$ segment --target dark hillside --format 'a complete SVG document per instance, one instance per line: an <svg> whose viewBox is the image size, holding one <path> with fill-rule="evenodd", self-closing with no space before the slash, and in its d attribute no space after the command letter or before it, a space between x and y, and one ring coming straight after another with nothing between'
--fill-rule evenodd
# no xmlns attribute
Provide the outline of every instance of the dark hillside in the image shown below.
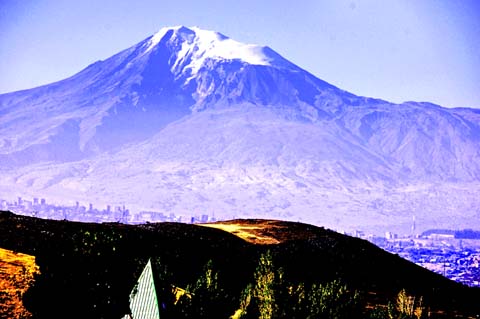
<svg viewBox="0 0 480 319"><path fill-rule="evenodd" d="M236 291L241 290L242 275L254 269L252 250L244 241L224 232L185 224L164 223L135 226L116 224L93 224L46 220L20 216L5 212L0 212L0 246L35 256L40 269L41 274L25 301L28 309L38 318L51 318L52 311L57 314L68 313L70 318L119 318L128 312L128 296L148 258L160 257L162 262L167 265L176 276L176 281L180 287L195 280L208 260L212 258L224 274L226 279L233 279L225 285Z"/></svg>
<svg viewBox="0 0 480 319"><path fill-rule="evenodd" d="M251 282L261 253L271 251L276 266L283 270L286 282L295 284L325 282L339 279L353 289L362 291L369 304L386 304L404 287L410 295L423 296L432 310L441 310L447 314L459 313L472 315L480 313L480 306L476 303L480 298L479 290L460 285L386 252L365 241L306 224L259 220L239 220L224 223L242 225L256 231L250 237L267 238L272 240L270 244L251 243L222 230L194 225L175 223L163 223L140 225L100 224L45 220L30 217L18 216L8 212L0 212L0 247L35 256L41 273L23 300L27 308L37 318L51 318L68 314L68 318L119 318L128 312L128 296L147 260L151 258L168 270L172 281L177 287L186 287L198 279L206 263L211 260L219 275L219 282L223 288L224 314L233 314L238 305L238 296L247 283Z"/></svg>

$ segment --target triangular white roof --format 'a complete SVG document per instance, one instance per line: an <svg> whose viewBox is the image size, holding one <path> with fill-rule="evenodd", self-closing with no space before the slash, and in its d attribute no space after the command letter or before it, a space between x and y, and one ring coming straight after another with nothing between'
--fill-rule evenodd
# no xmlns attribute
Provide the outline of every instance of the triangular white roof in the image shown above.
<svg viewBox="0 0 480 319"><path fill-rule="evenodd" d="M130 306L131 314L133 319L160 319L159 308L156 290L154 280L152 268L150 259L148 261L144 269L130 295Z"/></svg>

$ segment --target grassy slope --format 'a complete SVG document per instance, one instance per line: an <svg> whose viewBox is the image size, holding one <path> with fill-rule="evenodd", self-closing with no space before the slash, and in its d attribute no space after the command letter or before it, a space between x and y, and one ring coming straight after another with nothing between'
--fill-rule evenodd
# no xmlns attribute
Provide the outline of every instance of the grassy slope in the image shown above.
<svg viewBox="0 0 480 319"><path fill-rule="evenodd" d="M148 258L157 256L174 276L175 285L182 287L195 281L207 261L211 259L219 270L222 283L228 288L226 294L232 297L232 312L237 307L236 300L245 283L251 281L260 254L268 249L274 253L276 265L284 269L286 278L292 282L317 282L340 278L352 287L377 294L374 302L383 303L387 298L392 299L401 288L406 288L411 294L423 295L428 303L437 308L449 311L458 310L465 312L480 313L475 301L480 300L478 289L468 288L425 270L394 255L387 253L365 241L336 233L325 229L299 223L269 222L270 227L259 227L255 236L270 237L278 241L266 245L250 243L222 230L186 224L164 223L135 226L116 224L97 224L42 220L0 212L0 247L36 256L36 260L41 272L33 289L28 290L25 300L26 307L37 317L44 318L68 314L69 318L118 318L127 312L129 293ZM249 227L260 225L266 221L240 221Z"/></svg>
<svg viewBox="0 0 480 319"><path fill-rule="evenodd" d="M0 315L12 319L20 319L31 318L31 314L24 308L22 301L22 297L33 282L34 275L38 272L38 267L35 262L35 258L32 256L7 250L0 248Z"/></svg>

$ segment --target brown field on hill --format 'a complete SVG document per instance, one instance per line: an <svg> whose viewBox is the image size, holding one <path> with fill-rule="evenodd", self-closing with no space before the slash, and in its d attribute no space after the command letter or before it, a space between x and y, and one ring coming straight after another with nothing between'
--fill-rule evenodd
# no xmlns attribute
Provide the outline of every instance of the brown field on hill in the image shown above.
<svg viewBox="0 0 480 319"><path fill-rule="evenodd" d="M215 223L198 224L198 225L222 230L230 233L250 243L264 245L272 245L281 243L287 241L298 239L305 239L314 235L304 228L301 232L292 231L292 225L287 225L285 222L273 220L243 220L237 219L237 220L214 222Z"/></svg>

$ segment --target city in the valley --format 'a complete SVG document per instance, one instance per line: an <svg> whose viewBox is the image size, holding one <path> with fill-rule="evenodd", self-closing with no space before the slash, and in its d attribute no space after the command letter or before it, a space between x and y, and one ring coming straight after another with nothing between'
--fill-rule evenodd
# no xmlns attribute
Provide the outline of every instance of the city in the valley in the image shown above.
<svg viewBox="0 0 480 319"><path fill-rule="evenodd" d="M376 236L359 230L346 234L367 240L389 252L396 254L421 266L458 282L471 286L480 287L480 231L466 230L431 229L420 233L415 233L415 225L413 220L412 231L409 235L400 235L386 231L384 236ZM64 206L48 203L45 198L35 198L29 200L19 197L15 200L0 199L0 210L8 210L17 214L49 219L89 222L116 222L134 224L149 222L170 222L203 223L216 221L215 217L204 214L196 216L177 216L173 214L166 215L160 212L148 211L132 212L123 205L119 206L106 205L106 207L101 209L96 207L92 204L85 206L77 202L72 206Z"/></svg>

